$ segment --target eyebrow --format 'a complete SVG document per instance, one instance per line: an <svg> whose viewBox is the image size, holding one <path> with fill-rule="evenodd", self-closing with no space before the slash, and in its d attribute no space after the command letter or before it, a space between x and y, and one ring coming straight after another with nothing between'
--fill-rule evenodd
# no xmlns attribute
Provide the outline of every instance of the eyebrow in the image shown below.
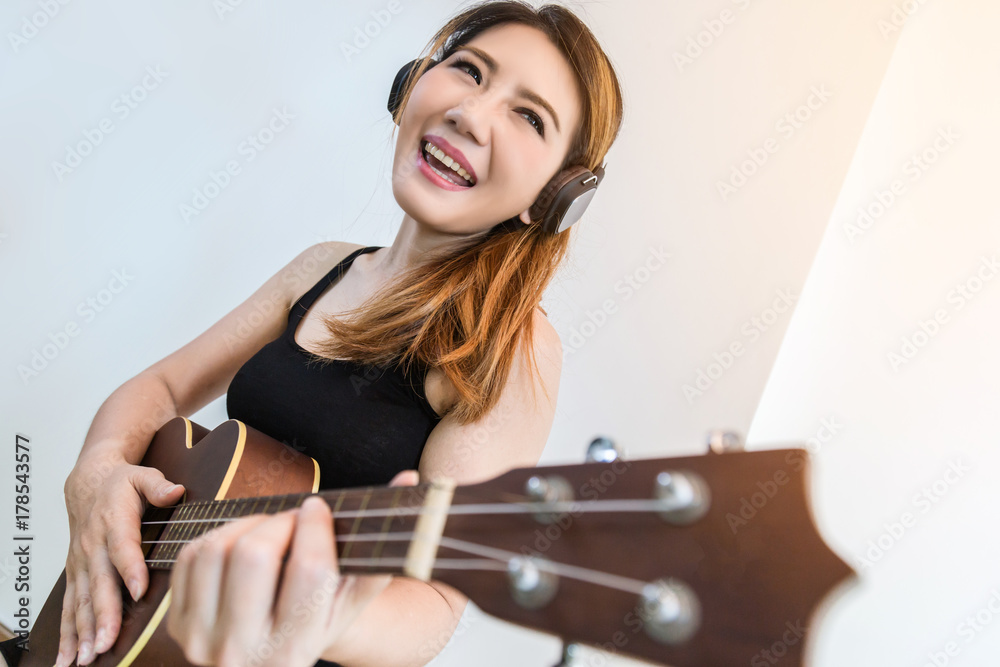
<svg viewBox="0 0 1000 667"><path fill-rule="evenodd" d="M522 87L517 91L518 95L544 108L553 119L557 130L561 133L558 116L550 104L543 98L532 90ZM485 63L491 74L495 73L499 69L499 65L494 58L484 51L474 46L465 45L458 50L466 50L470 51L476 55Z"/></svg>

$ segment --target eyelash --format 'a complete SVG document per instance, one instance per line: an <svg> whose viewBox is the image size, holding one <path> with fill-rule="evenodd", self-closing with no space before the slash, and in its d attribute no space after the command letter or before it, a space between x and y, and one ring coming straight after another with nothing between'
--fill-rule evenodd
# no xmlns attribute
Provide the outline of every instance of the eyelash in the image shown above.
<svg viewBox="0 0 1000 667"><path fill-rule="evenodd" d="M539 115L534 112L529 110L525 110L525 114L530 116L537 121L537 126L533 125L539 135L544 137L544 131L545 125L543 120ZM453 64L452 67L461 69L465 66L471 67L479 76L481 81L482 76L477 66L470 61L459 57Z"/></svg>

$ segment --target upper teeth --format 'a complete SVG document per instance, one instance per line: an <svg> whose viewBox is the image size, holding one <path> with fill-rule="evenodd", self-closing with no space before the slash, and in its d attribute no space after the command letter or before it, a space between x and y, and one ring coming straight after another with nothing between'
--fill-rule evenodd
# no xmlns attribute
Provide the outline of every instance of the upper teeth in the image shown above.
<svg viewBox="0 0 1000 667"><path fill-rule="evenodd" d="M444 151L427 141L424 148L427 152L435 157L448 167L450 168L463 178L474 185L475 181L472 176L451 157L447 155Z"/></svg>

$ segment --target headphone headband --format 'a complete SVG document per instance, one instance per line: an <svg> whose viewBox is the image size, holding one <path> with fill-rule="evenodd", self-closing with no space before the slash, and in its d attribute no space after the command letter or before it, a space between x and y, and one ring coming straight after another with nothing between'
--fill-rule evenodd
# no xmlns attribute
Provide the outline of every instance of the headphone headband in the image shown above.
<svg viewBox="0 0 1000 667"><path fill-rule="evenodd" d="M581 165L575 165L562 170L545 185L529 212L532 220L539 221L544 231L555 234L565 231L581 218L604 176L606 163L593 172ZM398 115L403 93L413 72L424 59L417 58L404 65L395 76L389 96L387 107L397 125L400 121ZM426 71L441 62L426 57L430 61Z"/></svg>

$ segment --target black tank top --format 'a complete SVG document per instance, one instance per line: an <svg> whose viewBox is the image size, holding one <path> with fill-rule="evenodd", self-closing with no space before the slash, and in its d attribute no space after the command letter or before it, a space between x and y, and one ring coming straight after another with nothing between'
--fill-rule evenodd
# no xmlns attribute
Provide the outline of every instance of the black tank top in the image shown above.
<svg viewBox="0 0 1000 667"><path fill-rule="evenodd" d="M227 391L227 411L230 418L237 419L317 460L321 470L320 489L387 484L398 471L417 468L426 439L441 417L435 413L423 392L426 365L414 364L409 376L396 367L385 368L354 361L338 360L322 365L294 340L296 329L310 307L347 269L358 255L379 250L379 246L360 248L346 257L292 306L284 334L264 346L238 370Z"/></svg>

